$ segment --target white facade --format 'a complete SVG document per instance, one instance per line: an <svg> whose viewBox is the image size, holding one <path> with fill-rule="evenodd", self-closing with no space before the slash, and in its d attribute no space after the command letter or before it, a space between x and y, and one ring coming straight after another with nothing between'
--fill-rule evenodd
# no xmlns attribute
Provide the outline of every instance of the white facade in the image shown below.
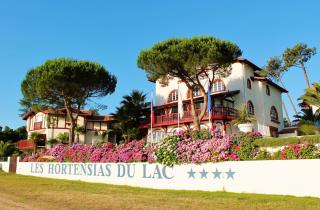
<svg viewBox="0 0 320 210"><path fill-rule="evenodd" d="M42 133L43 139L48 140L57 138L59 134L64 133L69 134L71 123L67 119L66 114L56 114L46 111L31 114L24 118L26 121L26 127L28 134L28 140L33 132ZM83 114L78 116L77 126L83 126L86 131L84 134L76 134L75 139L76 143L79 138L79 143L86 144L94 144L101 141L101 134L109 129L112 118L109 116L95 116L91 114Z"/></svg>
<svg viewBox="0 0 320 210"><path fill-rule="evenodd" d="M231 65L232 69L230 75L224 78L216 76L216 83L212 89L212 93L213 107L226 107L231 109L236 108L243 104L252 103L254 112L253 114L257 120L254 126L254 130L259 132L266 136L276 135L276 132L283 129L282 102L281 93L287 91L276 84L269 80L258 76L255 72L261 69L245 59L240 59ZM179 90L179 94L184 102L184 104L188 104L188 89L184 83L180 83L178 88L178 78L174 78L169 80L167 85L163 85L158 81L155 82L156 87L155 114L155 120L159 119L158 115L169 115L174 112L176 112L176 108L171 108L177 105L177 100L170 102L170 99L176 99L175 96L169 95L175 90ZM175 131L178 126L176 123L159 123L155 122L153 130L154 136L156 138ZM238 132L238 128L231 125L230 118L224 118L218 119L217 117L212 120L213 126L222 128L224 133L234 133ZM193 128L193 123L188 121L187 123L181 122L178 128L186 130ZM210 127L208 118L201 122L201 127L206 128ZM202 80L204 87L208 86L206 80ZM161 113L157 113L157 110L164 109ZM251 85L251 88L248 87L248 81ZM223 83L225 88L220 88ZM226 93L229 96L221 96ZM270 118L272 114L273 119Z"/></svg>

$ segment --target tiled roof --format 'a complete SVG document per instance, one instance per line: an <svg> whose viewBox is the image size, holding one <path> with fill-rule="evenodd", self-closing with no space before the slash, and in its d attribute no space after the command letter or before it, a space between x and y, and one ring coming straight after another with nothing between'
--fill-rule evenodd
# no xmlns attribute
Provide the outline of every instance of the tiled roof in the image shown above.
<svg viewBox="0 0 320 210"><path fill-rule="evenodd" d="M93 115L92 111L88 110L80 110L79 116L84 116L90 121L111 121L115 119L111 116L107 115L108 116L100 115ZM58 115L62 115L66 114L66 109L64 108L60 108L62 109L49 109L42 111L42 113L47 114ZM31 110L22 117L23 120L27 120L30 116L33 116L37 113ZM73 109L74 112L78 111L76 110L78 109Z"/></svg>

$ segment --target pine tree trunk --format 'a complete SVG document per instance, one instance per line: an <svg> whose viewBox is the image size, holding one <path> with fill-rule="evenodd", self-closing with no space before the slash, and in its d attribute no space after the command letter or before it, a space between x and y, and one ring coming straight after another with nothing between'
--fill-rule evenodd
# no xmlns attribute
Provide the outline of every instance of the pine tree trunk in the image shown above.
<svg viewBox="0 0 320 210"><path fill-rule="evenodd" d="M191 111L193 117L194 129L194 130L198 130L199 132L200 128L200 124L198 116L195 109L195 105L192 91L191 89L191 95L190 99Z"/></svg>
<svg viewBox="0 0 320 210"><path fill-rule="evenodd" d="M309 80L309 77L308 77L306 69L303 63L301 63L301 67L303 71L306 83L309 88L311 87Z"/></svg>
<svg viewBox="0 0 320 210"><path fill-rule="evenodd" d="M294 112L295 112L295 115L298 115L298 113L292 100L291 95L290 97L289 93L286 93L287 96L292 107ZM281 85L284 89L286 89L284 85L284 83L283 83L281 78L279 78L279 81Z"/></svg>
<svg viewBox="0 0 320 210"><path fill-rule="evenodd" d="M199 121L201 122L207 111L208 97L208 96L204 89L201 87L200 89L203 95L204 100L203 103L203 109L202 109L200 114L199 117Z"/></svg>
<svg viewBox="0 0 320 210"><path fill-rule="evenodd" d="M286 106L283 101L282 104L282 105L286 115L286 116L287 119L290 127L291 123L288 113Z"/></svg>

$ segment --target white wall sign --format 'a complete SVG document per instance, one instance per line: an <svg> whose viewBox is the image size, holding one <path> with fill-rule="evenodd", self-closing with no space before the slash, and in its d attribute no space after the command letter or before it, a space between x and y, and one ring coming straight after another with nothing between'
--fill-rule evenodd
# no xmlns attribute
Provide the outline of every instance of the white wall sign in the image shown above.
<svg viewBox="0 0 320 210"><path fill-rule="evenodd" d="M17 166L17 173L20 174L62 179L77 180L92 182L124 185L160 189L174 189L193 190L216 191L239 192L267 194L276 194L302 196L309 196L320 197L320 182L318 181L320 176L320 160L277 160L275 161L235 161L201 164L202 165L189 164L170 167L159 164L137 163L29 163L19 162Z"/></svg>

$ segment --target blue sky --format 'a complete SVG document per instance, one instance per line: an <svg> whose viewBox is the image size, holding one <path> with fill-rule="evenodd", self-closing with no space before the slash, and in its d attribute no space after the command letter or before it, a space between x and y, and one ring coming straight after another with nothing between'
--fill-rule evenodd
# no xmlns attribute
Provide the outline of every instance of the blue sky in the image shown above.
<svg viewBox="0 0 320 210"><path fill-rule="evenodd" d="M100 63L118 77L118 85L114 94L95 101L108 105L108 109L101 113L105 114L113 112L124 94L128 94L133 89L139 89L147 92L153 89L153 83L148 82L143 71L137 68L136 59L141 49L147 48L159 41L174 37L190 37L198 35L210 35L236 42L243 51L243 56L250 60L259 66L263 66L269 57L281 54L285 48L293 46L296 42L304 42L311 46L316 46L320 52L319 1L295 1L291 0L276 1L226 1L203 1L199 0L189 1L174 1L170 0L162 1L110 1L96 0L88 1L70 0L66 1L32 0L25 1L7 0L0 0L0 7L0 115L0 126L7 125L14 128L26 124L19 116L19 101L22 97L20 89L20 84L28 70L41 64L50 58L63 57L91 60ZM302 95L305 84L302 72L298 69L292 69L284 78L287 87L294 99ZM312 82L319 81L320 57L319 52L307 65L309 75ZM285 96L284 101L289 105Z"/></svg>

